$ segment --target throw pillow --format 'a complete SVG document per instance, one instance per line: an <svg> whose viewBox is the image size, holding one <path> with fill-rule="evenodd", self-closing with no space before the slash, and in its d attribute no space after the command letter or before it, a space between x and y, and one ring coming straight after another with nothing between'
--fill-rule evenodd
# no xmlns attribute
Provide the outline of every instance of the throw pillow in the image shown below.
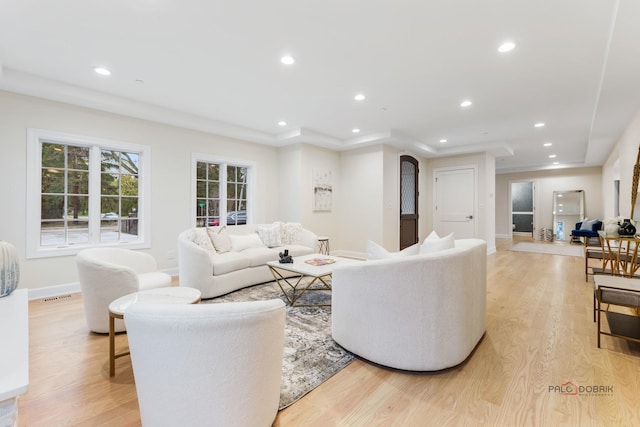
<svg viewBox="0 0 640 427"><path fill-rule="evenodd" d="M427 237L423 243L420 248L420 253L430 253L448 249L454 248L455 244L454 234L452 233L444 237L440 238L435 231L431 231L433 232Z"/></svg>
<svg viewBox="0 0 640 427"><path fill-rule="evenodd" d="M225 226L224 226L217 230L209 228L209 235L217 253L225 253L231 251L231 242Z"/></svg>
<svg viewBox="0 0 640 427"><path fill-rule="evenodd" d="M281 230L280 223L277 222L269 226L257 226L257 233L264 244L269 248L278 247L282 245L281 238Z"/></svg>
<svg viewBox="0 0 640 427"><path fill-rule="evenodd" d="M300 237L302 230L302 225L299 223L281 223L281 241L282 245L288 245L297 243L300 239Z"/></svg>
<svg viewBox="0 0 640 427"><path fill-rule="evenodd" d="M398 252L389 252L383 247L372 241L367 241L366 254L367 260L372 260L392 258L396 258L418 254L420 250L420 244L418 243L404 249Z"/></svg>
<svg viewBox="0 0 640 427"><path fill-rule="evenodd" d="M206 228L196 228L193 237L192 241L197 245L205 249L213 252L215 250Z"/></svg>
<svg viewBox="0 0 640 427"><path fill-rule="evenodd" d="M595 223L597 220L598 219L590 220L587 218L585 218L582 222L580 229L581 230L592 231L592 228Z"/></svg>
<svg viewBox="0 0 640 427"><path fill-rule="evenodd" d="M231 251L241 251L250 248L257 248L265 246L259 236L255 232L250 234L242 235L228 235L231 242Z"/></svg>

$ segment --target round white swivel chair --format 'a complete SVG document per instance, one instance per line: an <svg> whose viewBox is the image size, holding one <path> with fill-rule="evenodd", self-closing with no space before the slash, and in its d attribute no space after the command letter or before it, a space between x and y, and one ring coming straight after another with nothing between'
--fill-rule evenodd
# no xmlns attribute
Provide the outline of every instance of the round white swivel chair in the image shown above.
<svg viewBox="0 0 640 427"><path fill-rule="evenodd" d="M129 345L142 425L151 427L182 426L269 427L273 423L278 411L281 385L286 310L281 299L262 301L200 304L165 304L137 303L128 308L124 315L127 326Z"/></svg>
<svg viewBox="0 0 640 427"><path fill-rule="evenodd" d="M117 248L91 248L79 252L76 259L87 324L90 330L99 333L109 333L109 316L108 307L110 303L121 296L142 290L171 286L172 279L170 275L157 271L157 263L151 255L141 252ZM116 319L115 332L120 332L126 330L122 320Z"/></svg>

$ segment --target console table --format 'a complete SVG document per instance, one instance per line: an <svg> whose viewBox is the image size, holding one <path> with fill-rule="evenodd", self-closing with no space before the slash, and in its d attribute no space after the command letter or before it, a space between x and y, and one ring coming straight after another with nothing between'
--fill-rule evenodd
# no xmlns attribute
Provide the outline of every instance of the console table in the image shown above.
<svg viewBox="0 0 640 427"><path fill-rule="evenodd" d="M0 426L17 426L18 412L17 397L27 391L29 383L29 366L28 293L28 289L17 289L10 295L0 299L0 325L6 326L0 329L0 341L3 349L0 353Z"/></svg>
<svg viewBox="0 0 640 427"><path fill-rule="evenodd" d="M638 263L638 249L640 245L640 240L633 236L622 236L616 233L607 233L601 230L598 232L603 252L603 264L602 269L604 273L608 263L610 267L612 275L620 275L632 278L640 266Z"/></svg>

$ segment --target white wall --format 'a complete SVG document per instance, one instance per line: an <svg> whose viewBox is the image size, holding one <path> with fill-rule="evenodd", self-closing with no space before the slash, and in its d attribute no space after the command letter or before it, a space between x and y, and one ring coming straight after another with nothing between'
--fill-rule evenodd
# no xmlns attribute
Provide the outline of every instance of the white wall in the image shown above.
<svg viewBox="0 0 640 427"><path fill-rule="evenodd" d="M561 169L544 171L501 174L496 175L496 215L495 232L498 237L511 237L511 227L510 186L511 182L526 181L533 181L535 185L534 204L534 235L538 235L539 228L553 228L553 191L585 190L585 215L589 218L603 219L602 172L600 167L585 168Z"/></svg>
<svg viewBox="0 0 640 427"><path fill-rule="evenodd" d="M382 145L349 151L342 152L340 156L341 186L338 196L339 206L337 213L340 220L339 228L340 232L335 238L332 237L331 246L350 252L364 253L366 248L366 241L371 240L380 244L383 240L383 202L382 198L384 161Z"/></svg>
<svg viewBox="0 0 640 427"><path fill-rule="evenodd" d="M427 220L426 235L433 229L433 202L434 170L442 168L452 168L468 166L473 166L477 168L477 181L476 185L478 205L477 209L478 233L476 237L487 241L488 253L495 252L495 205L493 201L495 194L495 158L486 152L478 154L465 155L443 158L429 159L427 163L427 171L424 175L425 194L428 205L426 210L429 214Z"/></svg>
<svg viewBox="0 0 640 427"><path fill-rule="evenodd" d="M255 161L258 177L256 181L254 222L270 222L279 218L279 196L278 149L184 129L69 105L0 91L0 220L0 239L12 242L21 254L21 288L37 288L78 282L74 256L25 260L26 206L26 128L38 128L85 136L111 139L152 146L151 250L146 251L156 258L161 269L177 268L178 259L168 259L168 252L177 253L177 237L180 232L190 226L191 152L207 153L224 158Z"/></svg>
<svg viewBox="0 0 640 427"><path fill-rule="evenodd" d="M379 243L389 251L398 251L400 247L400 160L401 152L394 147L386 146L383 149L383 163L382 202L383 208L382 230L383 234L382 239Z"/></svg>
<svg viewBox="0 0 640 427"><path fill-rule="evenodd" d="M302 209L301 192L303 188L302 163L302 152L300 144L286 147L282 147L279 151L278 178L277 188L274 194L280 194L278 213L279 212L278 220L286 222L292 222L299 221L302 214Z"/></svg>
<svg viewBox="0 0 640 427"><path fill-rule="evenodd" d="M640 109L636 114L623 133L608 157L603 166L602 181L603 188L613 188L613 180L619 177L620 181L620 214L623 216L629 216L631 211L631 196L634 165L637 159L640 141ZM605 214L609 217L613 217L613 198L607 193L605 200Z"/></svg>
<svg viewBox="0 0 640 427"><path fill-rule="evenodd" d="M341 190L340 160L338 152L306 144L301 143L279 148L279 192L280 196L279 207L279 220L301 222L305 227L320 236L329 237L332 250L338 248L337 237L340 233L341 222L337 220L340 211L339 198ZM313 172L317 171L330 171L332 179L332 201L333 205L331 211L313 211Z"/></svg>

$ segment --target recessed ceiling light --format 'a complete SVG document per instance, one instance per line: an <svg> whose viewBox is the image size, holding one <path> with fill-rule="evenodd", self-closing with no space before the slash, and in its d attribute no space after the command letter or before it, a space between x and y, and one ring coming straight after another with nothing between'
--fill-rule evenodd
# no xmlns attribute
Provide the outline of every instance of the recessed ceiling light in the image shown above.
<svg viewBox="0 0 640 427"><path fill-rule="evenodd" d="M440 139L439 142L442 143L446 143L447 141L447 139Z"/></svg>
<svg viewBox="0 0 640 427"><path fill-rule="evenodd" d="M537 123L536 124L535 122L534 127L538 128L546 126L545 125L545 123L543 122L539 122Z"/></svg>
<svg viewBox="0 0 640 427"><path fill-rule="evenodd" d="M355 100L358 101L362 101L366 99L365 95L361 94L356 94L354 97Z"/></svg>
<svg viewBox="0 0 640 427"><path fill-rule="evenodd" d="M280 126L285 126L288 124L284 121L279 121L278 124Z"/></svg>
<svg viewBox="0 0 640 427"><path fill-rule="evenodd" d="M560 198L564 196L562 194L558 194L558 198L559 196Z"/></svg>
<svg viewBox="0 0 640 427"><path fill-rule="evenodd" d="M546 142L548 143L544 143L544 147L548 147L552 146L552 143L550 142Z"/></svg>
<svg viewBox="0 0 640 427"><path fill-rule="evenodd" d="M103 76L110 76L111 74L111 72L107 69L103 67L94 67L93 69L95 73L96 73Z"/></svg>
<svg viewBox="0 0 640 427"><path fill-rule="evenodd" d="M508 41L504 42L499 46L498 50L500 53L504 53L512 51L516 46L516 44L512 41Z"/></svg>
<svg viewBox="0 0 640 427"><path fill-rule="evenodd" d="M552 154L548 156L550 157L548 158L554 158L558 157L554 154Z"/></svg>
<svg viewBox="0 0 640 427"><path fill-rule="evenodd" d="M360 129L359 128L356 128L352 129L352 132L355 133L359 133L360 131Z"/></svg>
<svg viewBox="0 0 640 427"><path fill-rule="evenodd" d="M465 100L460 103L461 108L462 107L468 107L472 105L472 101L470 100Z"/></svg>
<svg viewBox="0 0 640 427"><path fill-rule="evenodd" d="M295 63L295 59L291 56L290 55L286 55L281 58L281 63L285 64L286 65L291 65Z"/></svg>

